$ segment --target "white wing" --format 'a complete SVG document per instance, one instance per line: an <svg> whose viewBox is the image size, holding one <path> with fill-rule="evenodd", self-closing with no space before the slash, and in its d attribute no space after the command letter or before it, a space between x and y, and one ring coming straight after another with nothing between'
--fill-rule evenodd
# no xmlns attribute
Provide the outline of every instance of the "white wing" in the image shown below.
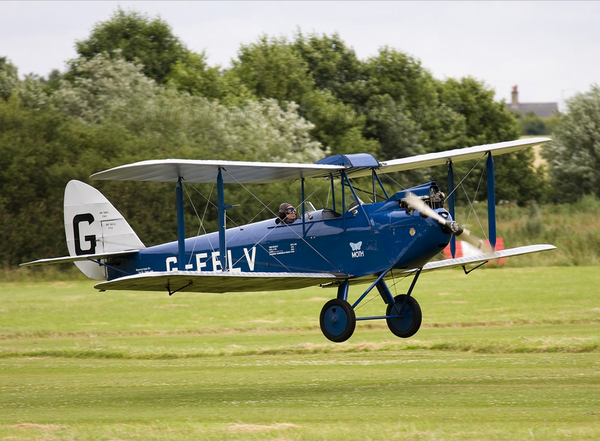
<svg viewBox="0 0 600 441"><path fill-rule="evenodd" d="M497 259L533 253L557 249L554 245L544 244L538 244L514 248L471 256L467 257L463 257L438 261L432 261L423 266L422 271L425 272L429 271L459 267L485 262ZM405 272L413 272L418 269L412 269Z"/></svg>
<svg viewBox="0 0 600 441"><path fill-rule="evenodd" d="M168 182L177 182L180 177L186 182L199 183L212 183L216 182L219 169L224 170L222 174L224 183L252 183L257 184L290 181L303 178L326 177L346 168L345 166L317 164L302 164L207 160L167 159L163 160L149 160L120 166L94 174L90 178L98 180L145 181Z"/></svg>
<svg viewBox="0 0 600 441"><path fill-rule="evenodd" d="M122 277L109 281L96 284L95 289L103 290L167 291L171 293L177 291L213 293L291 290L332 282L336 280L352 277L346 274L322 273L273 273L251 272L217 272L174 271L170 272L151 272Z"/></svg>
<svg viewBox="0 0 600 441"><path fill-rule="evenodd" d="M440 152L414 156L381 162L381 166L378 170L379 173L390 173L447 164L450 161L454 163L464 161L478 159L488 152L492 152L494 157L500 155L515 152L530 147L551 141L551 138L529 138L518 140L477 146ZM352 177L370 176L370 170L361 170L352 173Z"/></svg>

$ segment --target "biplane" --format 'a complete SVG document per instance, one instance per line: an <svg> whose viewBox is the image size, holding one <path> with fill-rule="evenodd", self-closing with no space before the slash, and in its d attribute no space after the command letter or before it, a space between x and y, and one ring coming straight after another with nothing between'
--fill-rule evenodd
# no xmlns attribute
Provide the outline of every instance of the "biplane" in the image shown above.
<svg viewBox="0 0 600 441"><path fill-rule="evenodd" d="M318 285L337 289L337 294L322 307L319 322L325 338L335 342L346 341L353 333L358 320L385 320L391 332L401 338L411 337L420 329L422 310L412 294L421 273L455 267L472 270L491 260L555 249L553 245L532 245L495 251L496 234L494 157L548 142L548 138L532 138L471 147L380 162L370 154L332 155L312 164L170 159L143 161L116 167L91 175L92 180L173 182L175 189L177 228L177 241L146 247L120 213L98 190L80 181L70 181L65 188L64 217L67 245L70 256L32 261L21 265L73 262L90 278L102 281L94 286L99 290L165 291L170 295L179 292L221 293L289 290ZM227 210L233 207L225 200L224 185L267 184L299 180L302 192L296 220L289 223L273 218L227 229ZM453 164L469 160L485 161L487 183L489 247L455 221ZM217 188L218 231L185 239L183 183L212 183ZM448 193L442 192L436 181L388 194L380 175L440 165L448 166ZM331 186L331 206L317 209L305 198L305 181L319 179ZM378 316L356 317L355 309L375 287L385 304L385 313ZM469 242L482 250L477 256L455 257L455 238ZM413 277L407 292L394 296L388 285L390 277ZM361 200L353 183L359 178L367 181L371 195L366 203ZM367 286L353 303L349 303L349 286L360 284ZM435 257L450 244L452 258L439 260Z"/></svg>

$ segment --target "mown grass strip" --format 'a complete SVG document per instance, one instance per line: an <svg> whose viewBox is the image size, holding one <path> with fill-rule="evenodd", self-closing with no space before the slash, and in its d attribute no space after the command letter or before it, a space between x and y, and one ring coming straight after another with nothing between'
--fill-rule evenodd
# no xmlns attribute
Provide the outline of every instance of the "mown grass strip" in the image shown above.
<svg viewBox="0 0 600 441"><path fill-rule="evenodd" d="M177 336L192 335L243 334L260 334L320 331L320 327L316 324L301 326L281 326L248 328L240 327L207 327L199 329L175 330L150 330L128 331L79 331L67 332L45 331L0 333L0 340L14 340L34 338L54 339L63 338L123 337L146 336ZM539 320L529 319L518 319L506 321L443 322L423 323L420 329L467 328L476 328L522 326L571 325L595 325L600 324L600 319L582 319L574 318L556 319L552 318ZM384 321L369 323L360 323L361 329L388 329Z"/></svg>
<svg viewBox="0 0 600 441"><path fill-rule="evenodd" d="M0 351L0 358L29 357L90 359L127 359L150 360L181 359L213 357L236 356L300 355L313 354L346 353L414 351L418 350L499 354L532 353L585 353L600 352L600 344L595 341L563 341L551 342L541 340L536 341L513 343L491 342L472 343L452 341L434 342L427 342L415 341L404 343L387 342L381 343L367 343L336 345L330 344L312 344L308 343L299 345L266 347L259 348L225 347L194 350L171 351L162 349L146 350L133 350L128 348L68 349L61 349L49 350L39 349L29 350L7 349Z"/></svg>

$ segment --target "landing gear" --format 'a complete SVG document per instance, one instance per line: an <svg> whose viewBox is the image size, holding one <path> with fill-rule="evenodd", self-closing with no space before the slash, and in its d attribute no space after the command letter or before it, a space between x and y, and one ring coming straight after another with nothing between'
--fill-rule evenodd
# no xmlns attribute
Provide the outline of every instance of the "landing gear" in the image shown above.
<svg viewBox="0 0 600 441"><path fill-rule="evenodd" d="M324 305L321 311L320 318L320 326L325 337L334 342L341 342L345 341L351 337L355 329L356 323L356 317L353 308L347 301L340 299L332 299Z"/></svg>
<svg viewBox="0 0 600 441"><path fill-rule="evenodd" d="M413 336L420 328L422 320L422 314L419 304L411 295L421 271L417 269L407 294L393 296L384 280L384 277L391 269L380 274L377 278L352 306L347 301L348 296L349 280L345 280L339 285L337 298L327 302L320 312L320 327L325 337L334 342L343 342L351 337L355 329L356 321L385 319L390 330L393 334L401 338L407 338ZM385 316L365 317L356 317L355 309L368 294L375 286L387 307Z"/></svg>
<svg viewBox="0 0 600 441"><path fill-rule="evenodd" d="M387 304L386 315L387 325L392 333L401 338L407 338L412 336L419 330L422 320L422 315L420 307L417 301L412 297L403 294L394 297L394 303Z"/></svg>

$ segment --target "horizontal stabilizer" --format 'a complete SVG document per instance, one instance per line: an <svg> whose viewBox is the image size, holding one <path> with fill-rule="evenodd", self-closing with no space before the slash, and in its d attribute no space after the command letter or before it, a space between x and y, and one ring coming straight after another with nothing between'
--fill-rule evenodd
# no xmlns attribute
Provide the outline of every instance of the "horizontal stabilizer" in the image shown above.
<svg viewBox="0 0 600 441"><path fill-rule="evenodd" d="M289 273L245 272L171 271L169 272L149 272L123 277L109 281L96 284L95 289L103 290L167 291L171 293L178 291L213 293L236 292L246 292L287 290L303 288L331 282L341 278L346 278L350 277L344 274L322 273Z"/></svg>
<svg viewBox="0 0 600 441"><path fill-rule="evenodd" d="M75 256L70 256L54 258L46 258L20 264L20 266L33 266L47 264L51 264L66 263L88 261L102 260L107 259L113 257L119 257L134 254L140 250L126 250L124 251L113 252L105 253L91 254Z"/></svg>
<svg viewBox="0 0 600 441"><path fill-rule="evenodd" d="M425 265L422 269L423 272L450 268L460 267L473 264L482 263L493 260L503 258L557 249L554 245L544 244L538 244L514 248L471 256L430 262ZM415 270L406 271L408 272L416 271Z"/></svg>

